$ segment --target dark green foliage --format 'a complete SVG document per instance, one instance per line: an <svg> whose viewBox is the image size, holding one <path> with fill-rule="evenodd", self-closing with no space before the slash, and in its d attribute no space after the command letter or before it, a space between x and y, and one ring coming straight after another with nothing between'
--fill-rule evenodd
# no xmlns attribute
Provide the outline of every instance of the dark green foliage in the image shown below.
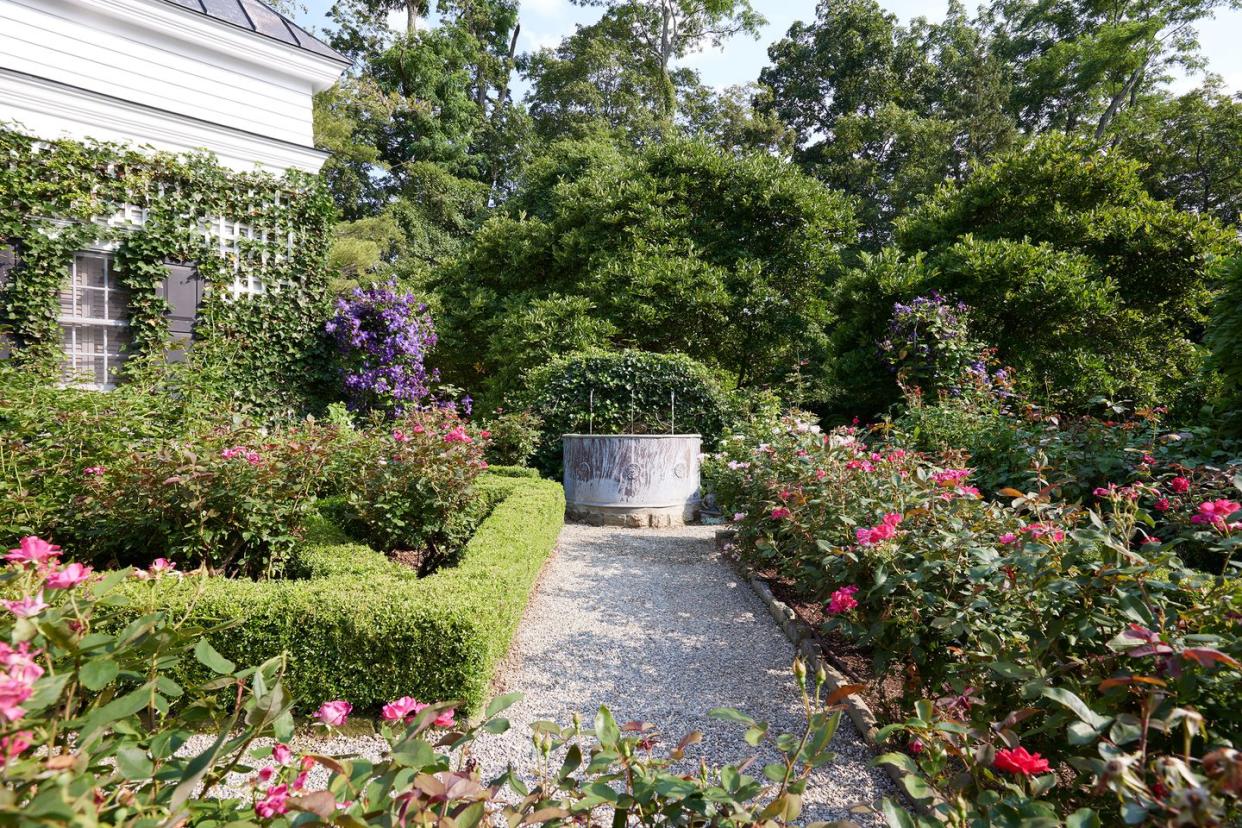
<svg viewBox="0 0 1242 828"><path fill-rule="evenodd" d="M958 3L951 3L944 22L933 24L921 19L906 27L873 0L819 3L813 23L796 22L768 51L772 63L759 77L772 91L761 105L779 116L797 135L796 162L811 174L859 199L865 246L876 249L888 239L893 221L949 177L960 181L982 160L1014 143L1016 135L1013 119L1003 111L1007 95L1003 66L988 50L986 40Z"/></svg>
<svg viewBox="0 0 1242 828"><path fill-rule="evenodd" d="M1223 288L1214 305L1211 324L1207 337L1208 344L1212 352L1211 365L1223 378L1220 413L1232 431L1242 432L1242 258L1236 258L1222 266Z"/></svg>
<svg viewBox="0 0 1242 828"><path fill-rule="evenodd" d="M327 522L311 527L295 571L302 578L267 582L211 578L200 594L196 584L165 579L154 585L158 599L176 617L187 610L195 623L236 622L211 639L221 654L240 663L256 662L288 652L288 686L300 710L312 710L322 701L346 697L358 708L373 709L404 694L428 699L461 700L474 709L484 700L495 664L506 651L541 566L552 549L562 523L564 499L558 484L539 480L484 477L478 486L498 502L464 549L460 562L424 578L367 547L353 543Z"/></svg>
<svg viewBox="0 0 1242 828"><path fill-rule="evenodd" d="M327 234L333 211L330 199L314 178L292 170L280 179L261 173L237 173L225 170L208 157L146 154L107 143L62 141L42 142L11 130L0 130L0 154L8 160L0 169L0 245L17 245L20 263L0 292L0 326L11 334L16 360L49 377L55 375L62 357L57 301L75 252L100 239L116 242L115 265L130 294L129 321L133 342L129 353L161 355L168 344L167 305L157 287L167 276L166 262L194 262L207 287L195 329L191 360L205 365L230 401L269 412L303 407L329 378L319 333L327 310L325 260ZM268 233L268 240L244 239L238 256L222 253L216 239L201 235L197 222L222 219ZM95 221L112 217L125 204L147 210L145 224L128 230L104 229ZM282 288L233 301L229 288L239 276Z"/></svg>
<svg viewBox="0 0 1242 828"><path fill-rule="evenodd" d="M1227 224L1237 224L1242 218L1242 100L1230 93L1218 83L1206 83L1203 87L1179 96L1157 95L1142 103L1141 108L1118 119L1119 149L1145 164L1140 174L1156 197L1173 201L1179 208L1215 217Z"/></svg>
<svg viewBox="0 0 1242 828"><path fill-rule="evenodd" d="M522 400L542 421L542 438L532 464L548 475L559 476L561 467L561 435L568 433L668 433L675 427L677 433L700 433L706 446L714 445L728 421L729 401L712 374L703 366L685 355L623 351L577 354L558 358L531 372Z"/></svg>
<svg viewBox="0 0 1242 828"><path fill-rule="evenodd" d="M651 351L682 352L730 374L741 387L781 382L800 358L814 358L823 351L824 291L841 269L841 248L852 239L853 221L848 201L774 158L758 155L737 158L696 142L676 142L628 154L600 143L560 143L531 165L504 213L485 224L459 264L439 279L442 366L447 380L500 398L529 369L556 355L589 346L635 347Z"/></svg>
<svg viewBox="0 0 1242 828"><path fill-rule="evenodd" d="M528 411L507 411L498 408L484 423L487 434L486 455L488 462L510 467L524 467L534 453L540 441L542 422L538 416Z"/></svg>
<svg viewBox="0 0 1242 828"><path fill-rule="evenodd" d="M973 307L978 338L997 348L999 361L1016 367L1019 387L1036 401L1082 412L1099 395L1130 400L1140 406L1163 404L1192 412L1199 401L1195 381L1204 357L1201 341L1212 293L1208 270L1214 257L1237 250L1236 236L1212 220L1186 213L1148 195L1138 175L1138 165L1117 155L1093 155L1085 145L1065 138L1048 137L981 170L962 186L947 185L897 225L897 252L863 260L860 270L840 282L833 305L839 325L832 334L838 348L834 376L842 401L892 402L896 391L877 382L872 344L879 336L877 324L894 302L936 289Z"/></svg>

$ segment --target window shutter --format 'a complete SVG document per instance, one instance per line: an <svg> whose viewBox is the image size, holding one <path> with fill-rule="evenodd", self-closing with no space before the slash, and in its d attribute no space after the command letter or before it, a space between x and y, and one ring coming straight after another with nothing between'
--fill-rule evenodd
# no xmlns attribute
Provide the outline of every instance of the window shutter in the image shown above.
<svg viewBox="0 0 1242 828"><path fill-rule="evenodd" d="M193 330L202 298L202 281L194 265L167 263L168 275L162 285L161 295L169 303L168 321L171 338L174 343L182 343L193 338ZM180 361L184 359L184 348L177 348L169 353L169 361Z"/></svg>

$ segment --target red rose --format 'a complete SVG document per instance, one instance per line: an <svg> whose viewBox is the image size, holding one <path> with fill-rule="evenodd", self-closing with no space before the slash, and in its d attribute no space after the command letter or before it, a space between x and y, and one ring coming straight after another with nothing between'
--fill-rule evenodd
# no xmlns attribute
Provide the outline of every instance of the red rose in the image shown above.
<svg viewBox="0 0 1242 828"><path fill-rule="evenodd" d="M1012 749L1002 749L998 751L993 765L996 769L1005 772L1029 776L1049 771L1049 762L1038 753L1029 753L1023 746Z"/></svg>

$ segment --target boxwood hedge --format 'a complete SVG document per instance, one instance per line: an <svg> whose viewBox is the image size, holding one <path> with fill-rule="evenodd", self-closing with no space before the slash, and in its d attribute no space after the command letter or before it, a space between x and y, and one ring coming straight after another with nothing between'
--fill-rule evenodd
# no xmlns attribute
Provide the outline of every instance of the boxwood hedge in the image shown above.
<svg viewBox="0 0 1242 828"><path fill-rule="evenodd" d="M496 503L466 546L458 564L422 578L370 548L350 541L340 529L324 518L308 526L306 547L298 557L302 578L263 581L217 578L164 579L153 583L135 583L134 590L154 589L154 601L203 625L230 624L211 638L220 653L240 664L256 664L285 651L289 664L287 684L302 710L311 710L323 700L345 698L358 709L374 711L386 701L408 694L427 701L458 700L473 710L483 701L494 666L506 652L540 569L553 547L563 520L564 498L560 485L540 479L486 475L476 484L482 496Z"/></svg>

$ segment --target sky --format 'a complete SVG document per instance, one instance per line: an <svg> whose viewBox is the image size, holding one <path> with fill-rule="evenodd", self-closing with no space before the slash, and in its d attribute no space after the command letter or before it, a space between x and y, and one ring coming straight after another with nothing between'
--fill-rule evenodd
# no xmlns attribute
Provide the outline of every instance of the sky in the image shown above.
<svg viewBox="0 0 1242 828"><path fill-rule="evenodd" d="M793 21L814 19L816 0L752 0L752 5L769 20L758 41L748 37L734 37L721 49L709 49L690 56L681 63L697 69L705 83L721 88L757 80L761 69L767 64L766 46L782 37ZM590 23L599 18L600 9L575 6L568 0L521 0L519 51L527 51L556 45L579 24ZM1242 21L1242 10L1223 9L1217 12L1216 18L1201 25L1200 40L1211 71L1223 77L1228 90L1242 93ZM933 20L942 19L948 0L880 0L881 5L905 21L921 15ZM301 0L309 7L297 22L309 27L319 27L326 24L325 14L333 0ZM1202 77L1181 77L1174 83L1175 91L1185 91L1197 85ZM393 25L404 28L404 12L393 15Z"/></svg>

